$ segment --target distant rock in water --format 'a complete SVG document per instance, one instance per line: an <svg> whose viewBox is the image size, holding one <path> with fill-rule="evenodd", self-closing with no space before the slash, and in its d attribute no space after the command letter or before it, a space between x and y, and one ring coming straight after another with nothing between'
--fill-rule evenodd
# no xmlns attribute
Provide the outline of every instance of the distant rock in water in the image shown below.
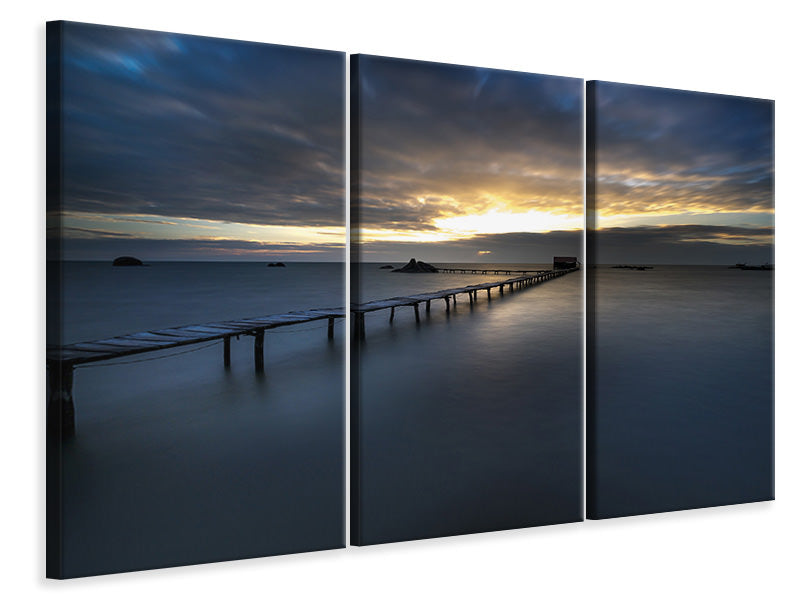
<svg viewBox="0 0 800 600"><path fill-rule="evenodd" d="M416 273L437 273L438 269L431 265L422 261L418 261L414 258L410 258L412 259L403 267L394 270L391 272Z"/></svg>
<svg viewBox="0 0 800 600"><path fill-rule="evenodd" d="M393 265L385 265L380 267L378 268L380 269L394 269Z"/></svg>
<svg viewBox="0 0 800 600"><path fill-rule="evenodd" d="M286 265L284 263L280 262L272 262L267 264L268 267L286 267Z"/></svg>
<svg viewBox="0 0 800 600"><path fill-rule="evenodd" d="M122 256L114 259L113 266L144 266L144 263L140 260L134 257L128 256Z"/></svg>

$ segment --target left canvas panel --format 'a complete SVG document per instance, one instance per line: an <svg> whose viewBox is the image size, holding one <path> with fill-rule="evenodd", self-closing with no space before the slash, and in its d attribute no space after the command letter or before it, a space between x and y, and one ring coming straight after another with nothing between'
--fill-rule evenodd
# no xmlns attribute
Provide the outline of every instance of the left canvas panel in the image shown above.
<svg viewBox="0 0 800 600"><path fill-rule="evenodd" d="M344 53L55 21L47 28L47 373L47 576L65 578L343 547L344 543L344 75Z"/></svg>

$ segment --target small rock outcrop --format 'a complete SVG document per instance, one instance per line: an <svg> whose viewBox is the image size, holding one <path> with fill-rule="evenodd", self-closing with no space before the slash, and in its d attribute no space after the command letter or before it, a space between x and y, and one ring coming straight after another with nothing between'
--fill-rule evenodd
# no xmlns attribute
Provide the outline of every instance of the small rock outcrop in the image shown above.
<svg viewBox="0 0 800 600"><path fill-rule="evenodd" d="M386 270L390 269L394 269L393 265L385 265L380 267L378 268L380 269Z"/></svg>
<svg viewBox="0 0 800 600"><path fill-rule="evenodd" d="M412 258L407 264L400 268L395 269L391 272L416 273L437 273L438 269L432 265L429 264L422 261L418 261L414 258Z"/></svg>
<svg viewBox="0 0 800 600"><path fill-rule="evenodd" d="M284 263L280 262L272 262L267 264L268 267L286 267L286 265Z"/></svg>
<svg viewBox="0 0 800 600"><path fill-rule="evenodd" d="M142 261L134 257L128 256L122 256L114 259L113 266L143 266L144 264Z"/></svg>

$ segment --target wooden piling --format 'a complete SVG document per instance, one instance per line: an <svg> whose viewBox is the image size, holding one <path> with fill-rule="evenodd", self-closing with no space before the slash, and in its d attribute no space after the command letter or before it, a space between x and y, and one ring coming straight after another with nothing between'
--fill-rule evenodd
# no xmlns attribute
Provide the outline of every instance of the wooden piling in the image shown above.
<svg viewBox="0 0 800 600"><path fill-rule="evenodd" d="M224 339L224 345L223 360L225 368L230 368L231 362L231 340L230 336L226 336L222 339Z"/></svg>
<svg viewBox="0 0 800 600"><path fill-rule="evenodd" d="M365 316L364 312L356 312L355 315L354 325L355 329L355 337L362 340L365 339Z"/></svg>
<svg viewBox="0 0 800 600"><path fill-rule="evenodd" d="M48 363L50 386L50 391L47 408L47 425L49 430L56 431L60 429L62 434L69 435L73 434L75 430L74 404L72 394L74 368L72 364L60 361L51 361Z"/></svg>
<svg viewBox="0 0 800 600"><path fill-rule="evenodd" d="M264 330L262 329L255 332L254 337L254 362L255 370L258 374L264 371Z"/></svg>
<svg viewBox="0 0 800 600"><path fill-rule="evenodd" d="M420 322L420 318L419 313L418 303L416 303L412 306L414 306L415 319L418 324Z"/></svg>
<svg viewBox="0 0 800 600"><path fill-rule="evenodd" d="M449 296L445 296L444 298L446 306L446 312L449 313L450 311L450 303Z"/></svg>
<svg viewBox="0 0 800 600"><path fill-rule="evenodd" d="M392 323L394 319L395 313L395 307L391 307L389 322Z"/></svg>
<svg viewBox="0 0 800 600"><path fill-rule="evenodd" d="M430 313L430 300L426 300L426 313Z"/></svg>
<svg viewBox="0 0 800 600"><path fill-rule="evenodd" d="M334 330L335 318L333 317L328 317L328 321L327 334L328 339L331 340L334 338Z"/></svg>

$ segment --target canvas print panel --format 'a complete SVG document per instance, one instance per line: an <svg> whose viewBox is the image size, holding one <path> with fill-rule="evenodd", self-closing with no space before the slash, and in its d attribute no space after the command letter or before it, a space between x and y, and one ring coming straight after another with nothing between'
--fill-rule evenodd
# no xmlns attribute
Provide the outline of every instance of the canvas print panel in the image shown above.
<svg viewBox="0 0 800 600"><path fill-rule="evenodd" d="M582 80L367 56L356 56L351 62L352 284L354 339L351 347L352 543L367 544L575 521L582 519L581 431L582 344L581 339L582 275L578 272L582 232Z"/></svg>
<svg viewBox="0 0 800 600"><path fill-rule="evenodd" d="M339 547L343 546L344 247L344 57L341 53L73 23L48 24L48 372L48 576L71 577Z"/></svg>
<svg viewBox="0 0 800 600"><path fill-rule="evenodd" d="M773 499L773 389L774 106L772 101L592 81L588 88L588 180L587 363L587 501L589 518L602 518Z"/></svg>

